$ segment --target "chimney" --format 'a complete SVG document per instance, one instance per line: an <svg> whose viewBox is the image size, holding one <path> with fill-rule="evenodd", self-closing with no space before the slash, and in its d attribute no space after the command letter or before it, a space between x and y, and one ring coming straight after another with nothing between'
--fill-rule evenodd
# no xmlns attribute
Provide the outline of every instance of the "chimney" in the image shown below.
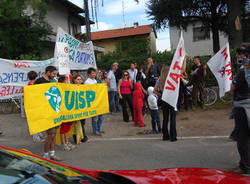
<svg viewBox="0 0 250 184"><path fill-rule="evenodd" d="M134 22L134 28L137 28L139 26L138 22Z"/></svg>

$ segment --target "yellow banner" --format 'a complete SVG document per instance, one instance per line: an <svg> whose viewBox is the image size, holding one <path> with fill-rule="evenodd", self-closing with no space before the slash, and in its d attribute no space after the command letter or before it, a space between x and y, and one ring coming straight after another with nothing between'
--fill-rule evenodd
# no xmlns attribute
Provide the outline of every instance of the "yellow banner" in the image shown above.
<svg viewBox="0 0 250 184"><path fill-rule="evenodd" d="M81 85L77 85L60 83L46 83L48 84L43 84L27 86L24 87L24 103L30 134L35 134L49 129L58 126L63 122L68 122L88 118L107 113L109 112L108 93L106 84Z"/></svg>

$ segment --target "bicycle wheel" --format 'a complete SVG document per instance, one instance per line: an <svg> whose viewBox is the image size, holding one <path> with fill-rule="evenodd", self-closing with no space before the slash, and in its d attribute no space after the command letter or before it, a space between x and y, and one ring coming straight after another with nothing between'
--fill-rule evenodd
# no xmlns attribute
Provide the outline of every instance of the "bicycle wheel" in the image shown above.
<svg viewBox="0 0 250 184"><path fill-rule="evenodd" d="M217 94L215 90L210 88L205 88L205 100L204 105L209 106L214 104L217 100Z"/></svg>
<svg viewBox="0 0 250 184"><path fill-rule="evenodd" d="M228 91L225 95L225 97L224 95L221 99L220 97L221 101L223 101L225 103L232 103L233 99L233 95L229 92Z"/></svg>
<svg viewBox="0 0 250 184"><path fill-rule="evenodd" d="M0 102L0 113L7 114L8 114L12 113L13 109L13 105L10 100L3 100L1 101Z"/></svg>

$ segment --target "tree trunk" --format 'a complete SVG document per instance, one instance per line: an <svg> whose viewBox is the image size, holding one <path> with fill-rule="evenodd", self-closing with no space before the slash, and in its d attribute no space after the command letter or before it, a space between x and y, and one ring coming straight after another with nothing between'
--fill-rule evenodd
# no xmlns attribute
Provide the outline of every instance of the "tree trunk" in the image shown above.
<svg viewBox="0 0 250 184"><path fill-rule="evenodd" d="M238 47L242 44L243 40L243 35L241 18L242 10L242 0L227 0L228 8L228 27L229 41L231 48L235 48ZM237 26L238 29L236 29L236 25L235 22L238 15L240 21Z"/></svg>
<svg viewBox="0 0 250 184"><path fill-rule="evenodd" d="M217 27L218 26L214 26L212 27L212 31L213 45L213 52L216 53L220 50L220 44L219 35L219 31Z"/></svg>
<svg viewBox="0 0 250 184"><path fill-rule="evenodd" d="M91 32L89 18L89 11L88 4L88 0L84 0L84 4L85 16L86 32L87 38L86 36L86 41L90 41L91 39Z"/></svg>
<svg viewBox="0 0 250 184"><path fill-rule="evenodd" d="M219 5L217 1L211 1L211 24L213 43L213 52L215 53L219 51L220 49L219 30L219 24L220 18L217 12L218 5Z"/></svg>

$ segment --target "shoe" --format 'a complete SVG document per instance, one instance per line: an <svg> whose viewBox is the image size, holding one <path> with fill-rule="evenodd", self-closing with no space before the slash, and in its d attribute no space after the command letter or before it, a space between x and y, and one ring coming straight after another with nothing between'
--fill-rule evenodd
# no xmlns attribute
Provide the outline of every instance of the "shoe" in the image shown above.
<svg viewBox="0 0 250 184"><path fill-rule="evenodd" d="M65 152L66 151L71 151L71 149L67 144L63 146L65 147L63 148Z"/></svg>
<svg viewBox="0 0 250 184"><path fill-rule="evenodd" d="M130 120L125 120L123 121L128 123L129 121Z"/></svg>
<svg viewBox="0 0 250 184"><path fill-rule="evenodd" d="M50 159L56 161L61 161L63 160L59 157L55 155L51 156L50 155Z"/></svg>
<svg viewBox="0 0 250 184"><path fill-rule="evenodd" d="M105 134L105 131L100 131L101 134Z"/></svg>
<svg viewBox="0 0 250 184"><path fill-rule="evenodd" d="M49 155L45 155L45 154L41 157L48 159L50 158Z"/></svg>
<svg viewBox="0 0 250 184"><path fill-rule="evenodd" d="M170 140L170 138L164 138L161 140L166 141Z"/></svg>
<svg viewBox="0 0 250 184"><path fill-rule="evenodd" d="M82 142L85 143L83 142L89 143L91 141L86 137L82 139L81 142Z"/></svg>
<svg viewBox="0 0 250 184"><path fill-rule="evenodd" d="M175 139L170 139L171 142L173 142L177 141L176 137Z"/></svg>
<svg viewBox="0 0 250 184"><path fill-rule="evenodd" d="M0 136L4 134L2 133L4 132L0 131Z"/></svg>
<svg viewBox="0 0 250 184"><path fill-rule="evenodd" d="M144 125L141 126L141 125L138 127L146 127L145 123Z"/></svg>
<svg viewBox="0 0 250 184"><path fill-rule="evenodd" d="M67 145L71 150L75 149L76 146L72 144L69 142L68 141Z"/></svg>
<svg viewBox="0 0 250 184"><path fill-rule="evenodd" d="M99 132L95 132L94 135L98 136L102 136L103 135Z"/></svg>

